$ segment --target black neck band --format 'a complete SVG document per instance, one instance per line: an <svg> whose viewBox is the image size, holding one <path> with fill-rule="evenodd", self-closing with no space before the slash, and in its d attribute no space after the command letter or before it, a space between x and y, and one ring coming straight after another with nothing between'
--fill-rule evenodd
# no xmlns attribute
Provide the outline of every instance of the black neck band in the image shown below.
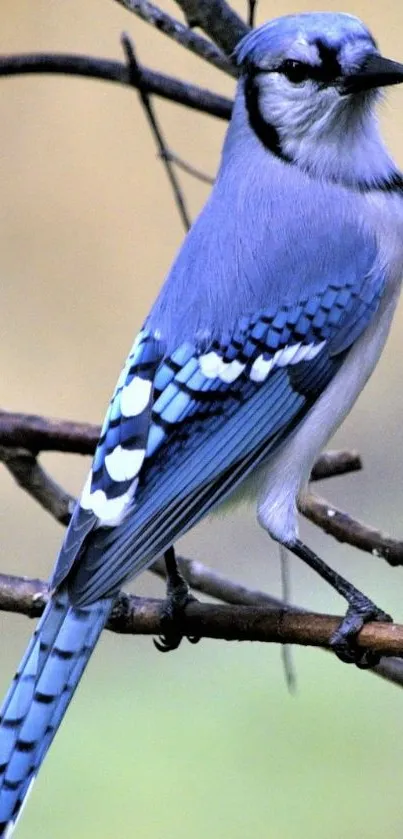
<svg viewBox="0 0 403 839"><path fill-rule="evenodd" d="M250 126L264 147L270 152L285 163L291 165L298 165L295 160L282 149L280 137L277 129L263 118L259 105L259 86L257 80L257 74L252 71L245 76L244 89L245 103ZM403 175L398 171L392 171L389 177L371 183L365 181L354 184L329 178L330 182L358 192L373 192L398 193L403 192ZM312 173L307 166L302 169L308 176L313 177Z"/></svg>
<svg viewBox="0 0 403 839"><path fill-rule="evenodd" d="M282 149L279 135L277 129L263 118L259 105L259 87L256 76L253 72L249 72L245 78L244 88L245 102L250 126L258 138L266 149L285 162L289 163L293 163L292 158L284 153Z"/></svg>

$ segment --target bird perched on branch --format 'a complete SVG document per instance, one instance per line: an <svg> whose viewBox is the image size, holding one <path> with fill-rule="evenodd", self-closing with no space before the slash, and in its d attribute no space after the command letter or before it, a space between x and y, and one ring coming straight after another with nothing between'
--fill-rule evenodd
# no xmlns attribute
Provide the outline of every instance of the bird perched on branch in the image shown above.
<svg viewBox="0 0 403 839"><path fill-rule="evenodd" d="M385 616L372 602L331 569L298 538L296 504L317 455L350 410L374 368L384 346L399 293L403 267L403 179L381 140L375 113L380 88L403 82L403 65L383 58L363 22L347 14L317 13L283 17L251 32L235 50L241 75L217 179L206 206L186 238L158 298L132 348L108 408L89 478L74 512L51 580L51 596L2 707L0 729L0 835L9 839L20 810L123 583L145 569L163 551L172 567L174 541L229 496L256 495L259 522L275 540L286 546L332 584L348 601L347 615L332 642L342 658L354 658L354 636L364 621Z"/></svg>

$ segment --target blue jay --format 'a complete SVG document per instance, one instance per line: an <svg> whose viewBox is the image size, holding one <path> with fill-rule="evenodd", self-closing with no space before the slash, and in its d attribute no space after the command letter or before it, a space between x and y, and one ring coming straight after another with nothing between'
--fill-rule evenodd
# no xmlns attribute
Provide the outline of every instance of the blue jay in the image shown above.
<svg viewBox="0 0 403 839"><path fill-rule="evenodd" d="M352 407L381 354L397 301L403 269L403 179L382 143L374 111L382 87L403 82L403 65L382 57L371 34L359 19L345 14L315 13L283 17L249 33L236 50L240 79L217 180L206 205L186 239L125 364L108 409L88 480L75 510L53 574L50 601L36 629L1 710L0 739L0 836L9 839L22 805L65 712L122 584L145 569L159 553L169 553L176 540L212 509L229 498L257 496L258 521L272 537L303 559L346 598L349 610L334 642L341 651L364 621L384 613L325 564L298 537L296 501L305 486L316 456Z"/></svg>

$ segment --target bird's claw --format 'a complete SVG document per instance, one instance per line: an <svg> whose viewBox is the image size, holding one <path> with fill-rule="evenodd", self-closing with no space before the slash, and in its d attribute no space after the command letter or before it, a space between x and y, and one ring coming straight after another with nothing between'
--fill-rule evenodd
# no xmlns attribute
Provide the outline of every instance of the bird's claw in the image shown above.
<svg viewBox="0 0 403 839"><path fill-rule="evenodd" d="M153 643L157 650L164 653L172 651L178 648L183 638L186 637L189 642L193 644L198 643L200 637L188 636L184 636L179 627L181 617L186 606L191 602L195 602L196 598L190 593L189 587L183 578L181 578L173 584L168 581L167 593L167 597L162 607L161 622L163 627L163 631L158 639L153 639Z"/></svg>
<svg viewBox="0 0 403 839"><path fill-rule="evenodd" d="M362 669L372 668L379 663L381 655L375 651L358 647L356 640L359 632L365 624L372 621L383 622L392 622L391 616L386 613L374 604L370 599L362 595L357 599L351 602L344 619L330 640L330 645L340 660L346 663L352 663Z"/></svg>

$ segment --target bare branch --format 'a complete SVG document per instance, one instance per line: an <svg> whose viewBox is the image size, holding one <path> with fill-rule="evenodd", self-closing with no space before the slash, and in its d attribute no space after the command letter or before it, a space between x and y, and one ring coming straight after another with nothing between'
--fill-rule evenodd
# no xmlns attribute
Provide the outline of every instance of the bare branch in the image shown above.
<svg viewBox="0 0 403 839"><path fill-rule="evenodd" d="M127 66L121 62L72 54L37 53L39 54L24 54L9 56L0 56L0 76L9 76L31 74L58 74L98 79L117 83L130 87L137 87L135 80L131 79ZM229 120L232 108L231 100L205 89L169 76L142 67L142 83L147 92L223 120Z"/></svg>
<svg viewBox="0 0 403 839"><path fill-rule="evenodd" d="M27 577L17 577L4 574L0 574L0 610L2 611L25 615L32 618L36 618L41 615L48 599L48 587L44 582L38 579L31 579Z"/></svg>
<svg viewBox="0 0 403 839"><path fill-rule="evenodd" d="M351 473L362 469L362 460L360 454L353 450L330 450L321 454L313 468L310 479L312 481L317 481L328 478Z"/></svg>
<svg viewBox="0 0 403 839"><path fill-rule="evenodd" d="M0 460L5 465L16 481L18 485L26 491L46 510L60 523L66 526L69 522L75 505L75 498L69 494L46 473L32 453L23 449L0 446Z"/></svg>
<svg viewBox="0 0 403 839"><path fill-rule="evenodd" d="M392 566L395 567L403 564L403 542L355 519L346 513L336 508L324 499L308 492L299 502L299 508L301 513L312 522L341 542L345 542L364 551L369 552L378 557L382 558Z"/></svg>
<svg viewBox="0 0 403 839"><path fill-rule="evenodd" d="M161 128L153 108L150 97L143 85L142 78L143 78L142 69L137 60L133 44L127 34L122 34L122 44L126 54L130 75L137 87L142 105L156 142L158 150L166 171L173 193L176 205L186 232L189 230L191 223L183 192L170 159L167 145Z"/></svg>
<svg viewBox="0 0 403 839"><path fill-rule="evenodd" d="M85 454L93 454L100 432L99 426L45 418L40 416L0 412L0 445L20 448L35 454L39 451L52 450ZM311 521L338 540L347 543L385 559L392 566L403 564L403 541L394 538L356 520L347 514L338 510L317 495L309 494L300 499L300 512ZM362 465L359 455L353 451L336 451L325 453L319 458L312 473L312 481L348 473L360 469ZM31 494L60 521L67 522L70 499L68 495L65 505L63 501L63 491L47 477L41 500L32 488L32 481L25 481L29 471L20 475L19 484ZM55 516L54 509L58 511Z"/></svg>
<svg viewBox="0 0 403 839"><path fill-rule="evenodd" d="M0 445L20 447L27 449L34 453L41 451L55 451L85 455L93 454L100 435L100 426L96 425L65 420L52 419L36 415L0 411Z"/></svg>
<svg viewBox="0 0 403 839"><path fill-rule="evenodd" d="M398 686L403 687L403 659L398 657L386 657L381 659L380 663L376 666L372 672L389 682Z"/></svg>
<svg viewBox="0 0 403 839"><path fill-rule="evenodd" d="M4 411L0 411L0 445L22 447L34 453L41 451L56 451L80 454L93 454L99 438L101 427L94 424L49 418L37 415ZM361 458L355 450L330 450L319 457L312 472L311 480L319 480L339 475L347 474L362 468Z"/></svg>
<svg viewBox="0 0 403 839"><path fill-rule="evenodd" d="M257 0L248 0L248 23L251 28L254 28L255 24L256 11L257 5Z"/></svg>
<svg viewBox="0 0 403 839"><path fill-rule="evenodd" d="M226 603L235 605L258 606L263 606L268 610L270 609L288 613L309 614L308 610L284 602L262 591L250 589L236 582L225 577L213 569L198 561L176 556L180 569L183 576L193 590L213 597ZM403 687L403 658L385 657L380 662L371 672L394 684ZM166 578L166 570L164 558L158 558L149 570L164 579Z"/></svg>
<svg viewBox="0 0 403 839"><path fill-rule="evenodd" d="M235 66L228 60L227 56L210 41L192 31L190 28L163 11L148 0L117 0L118 3L178 43L215 67L234 77L238 76Z"/></svg>
<svg viewBox="0 0 403 839"><path fill-rule="evenodd" d="M231 55L236 45L242 37L248 33L249 28L227 3L223 0L175 0L183 12L190 27L200 27L226 54Z"/></svg>
<svg viewBox="0 0 403 839"><path fill-rule="evenodd" d="M242 586L238 586L240 597L245 596L250 603L248 612L243 611L241 606L237 610L217 611L217 607L196 604L186 609L186 615L180 628L184 635L192 634L230 640L248 640L271 641L279 643L300 643L326 647L332 634L341 619L325 616L308 614L293 608L286 611L277 604L277 608L270 610L277 602L262 592L250 592ZM108 628L116 632L158 635L162 634L161 617L161 602L121 594L118 599ZM48 587L40 580L0 574L0 611L19 613L35 619L40 616L48 598ZM393 648L393 652L403 653L403 628L390 624L368 624L360 633L359 641L367 648L376 649L385 653ZM385 658L371 671L396 685L403 686L403 661L399 658ZM184 572L191 565L198 567L191 570L199 579L203 576L220 577L200 563L192 563L181 560ZM265 608L260 607L259 612L252 608L252 599L255 594L258 604L268 601ZM235 589L237 585L226 580L226 585Z"/></svg>
<svg viewBox="0 0 403 839"><path fill-rule="evenodd" d="M288 643L310 646L329 648L331 638L343 618L328 615L310 614L294 611L272 610L259 606L238 606L203 604L192 601L178 619L178 629L184 636L213 638L226 640L271 642L283 644ZM121 634L161 635L164 631L164 624L161 620L163 601L147 598L140 598L120 593L106 628ZM0 575L0 610L23 614L36 617L42 612L48 597L46 585L41 581ZM359 633L357 641L359 647L376 651L385 655L403 655L403 626L386 623L368 623Z"/></svg>
<svg viewBox="0 0 403 839"><path fill-rule="evenodd" d="M1 447L0 457L21 486L35 498L62 524L67 524L70 516L74 500L46 474L30 453ZM284 610L284 603L265 592L251 590L227 578L197 561L178 557L181 572L193 590L201 592L227 603L263 606L267 609ZM39 615L46 598L46 586L39 581L0 575L0 610L19 612L34 617ZM403 660L391 658L382 660L374 671L384 679L403 687ZM150 570L162 578L166 576L165 561L161 558L155 562ZM303 612L296 607L287 605L287 613Z"/></svg>
<svg viewBox="0 0 403 839"><path fill-rule="evenodd" d="M164 153L161 153L161 157L168 159L179 168L196 179L209 185L213 185L215 180L215 179L196 168L180 157L175 153L168 149L165 149Z"/></svg>

